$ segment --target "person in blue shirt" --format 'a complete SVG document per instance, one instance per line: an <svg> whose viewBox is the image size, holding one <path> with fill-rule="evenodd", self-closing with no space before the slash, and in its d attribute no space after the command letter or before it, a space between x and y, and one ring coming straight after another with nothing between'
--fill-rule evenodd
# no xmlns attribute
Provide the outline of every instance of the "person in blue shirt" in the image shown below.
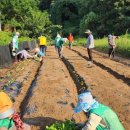
<svg viewBox="0 0 130 130"><path fill-rule="evenodd" d="M37 57L41 63L42 62L43 62L45 54L45 53L40 50L39 48L35 48L34 52L35 52L34 60L36 56Z"/></svg>

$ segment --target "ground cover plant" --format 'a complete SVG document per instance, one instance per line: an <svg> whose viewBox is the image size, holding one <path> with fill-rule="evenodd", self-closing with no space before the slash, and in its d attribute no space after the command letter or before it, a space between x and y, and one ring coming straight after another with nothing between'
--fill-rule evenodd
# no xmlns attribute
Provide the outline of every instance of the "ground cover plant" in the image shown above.
<svg viewBox="0 0 130 130"><path fill-rule="evenodd" d="M57 122L53 124L50 126L46 126L46 129L44 130L79 130L79 128L80 127L76 126L74 122L70 120L67 120L63 122Z"/></svg>

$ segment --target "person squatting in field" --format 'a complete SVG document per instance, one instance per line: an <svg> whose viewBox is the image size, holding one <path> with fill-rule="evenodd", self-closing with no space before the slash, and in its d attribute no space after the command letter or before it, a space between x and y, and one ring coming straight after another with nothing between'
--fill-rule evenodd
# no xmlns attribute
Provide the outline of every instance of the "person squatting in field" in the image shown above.
<svg viewBox="0 0 130 130"><path fill-rule="evenodd" d="M59 58L62 58L63 54L63 43L67 41L67 38L63 38L62 39L61 34L57 33L57 35L54 42L56 51L58 52Z"/></svg>
<svg viewBox="0 0 130 130"><path fill-rule="evenodd" d="M115 56L115 51L116 45L115 41L118 37L119 39L119 36L115 36L110 34L108 36L108 49L109 47L108 52L109 58L111 58L111 55L113 59Z"/></svg>
<svg viewBox="0 0 130 130"><path fill-rule="evenodd" d="M91 65L93 61L92 51L94 47L94 39L91 31L90 30L86 30L85 33L86 34L88 35L86 46L88 54L89 61L89 65Z"/></svg>
<svg viewBox="0 0 130 130"><path fill-rule="evenodd" d="M31 130L31 127L28 125L24 123L23 123L18 114L17 112L16 114L14 107L13 109L13 104L9 96L4 92L0 91L0 130Z"/></svg>
<svg viewBox="0 0 130 130"><path fill-rule="evenodd" d="M87 114L88 118L88 120L83 127L82 130L126 130L123 127L123 126L119 120L116 114L112 109L107 106L104 105L100 103L95 99L93 97L89 91L86 91L84 92L79 95L78 96L78 102L75 108L74 107L74 112L77 113L82 112L80 111L84 111Z"/></svg>
<svg viewBox="0 0 130 130"><path fill-rule="evenodd" d="M44 61L45 52L44 54L39 48L35 48L34 51L35 54L34 59L37 59L37 57L39 61L42 62Z"/></svg>
<svg viewBox="0 0 130 130"><path fill-rule="evenodd" d="M27 50L29 49L25 49L21 51L20 51L16 54L17 58L18 61L30 58L33 58L33 56L29 54Z"/></svg>

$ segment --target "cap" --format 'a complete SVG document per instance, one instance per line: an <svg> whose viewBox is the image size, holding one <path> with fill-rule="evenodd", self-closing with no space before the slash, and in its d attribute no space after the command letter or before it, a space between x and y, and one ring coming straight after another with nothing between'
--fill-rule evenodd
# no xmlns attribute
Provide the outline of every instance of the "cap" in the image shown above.
<svg viewBox="0 0 130 130"><path fill-rule="evenodd" d="M83 93L78 96L78 102L75 108L74 109L75 113L76 113L80 112L84 110L86 113L92 106L92 105L96 103L97 102L93 97L89 91L87 91Z"/></svg>

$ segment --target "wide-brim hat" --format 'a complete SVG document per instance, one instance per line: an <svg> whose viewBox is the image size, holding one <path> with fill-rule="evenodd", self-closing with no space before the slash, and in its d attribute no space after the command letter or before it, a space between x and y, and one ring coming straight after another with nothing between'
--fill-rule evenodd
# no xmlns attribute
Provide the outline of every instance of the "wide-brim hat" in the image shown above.
<svg viewBox="0 0 130 130"><path fill-rule="evenodd" d="M77 113L78 113L84 110L85 112L89 111L87 110L90 109L94 103L95 104L97 102L93 97L89 91L85 92L79 95L78 98L78 102L75 108L74 107L74 112Z"/></svg>
<svg viewBox="0 0 130 130"><path fill-rule="evenodd" d="M18 32L14 33L19 36L21 34Z"/></svg>
<svg viewBox="0 0 130 130"><path fill-rule="evenodd" d="M85 33L89 34L92 33L88 28L84 33Z"/></svg>

